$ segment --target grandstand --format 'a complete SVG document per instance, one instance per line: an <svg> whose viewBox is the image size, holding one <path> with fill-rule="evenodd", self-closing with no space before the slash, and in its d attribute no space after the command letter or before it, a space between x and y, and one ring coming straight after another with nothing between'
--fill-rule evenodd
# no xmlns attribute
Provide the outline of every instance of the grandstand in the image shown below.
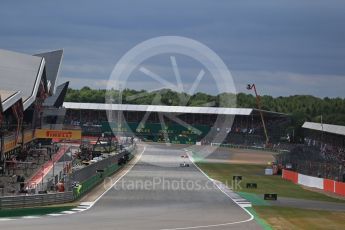
<svg viewBox="0 0 345 230"><path fill-rule="evenodd" d="M345 126L317 123L309 122L305 122L302 127L304 128L304 137L305 135L304 143L295 147L290 153L286 153L281 155L279 160L284 164L291 164L293 168L300 173L313 176L345 182Z"/></svg>
<svg viewBox="0 0 345 230"><path fill-rule="evenodd" d="M23 184L48 159L47 155L48 149L43 150L41 143L36 142L35 133L35 129L42 128L42 119L46 109L51 108L45 102L52 101L52 98L64 98L63 91L55 93L57 88L56 84L59 70L63 54L63 50L58 50L50 52L31 55L4 50L0 50L0 145L0 186L2 193L11 191L13 193L19 192L19 187L23 190ZM52 148L48 150L57 150Z"/></svg>
<svg viewBox="0 0 345 230"><path fill-rule="evenodd" d="M222 133L223 137L219 142L237 145L244 145L265 146L264 130L260 116L260 110L245 108L187 107L181 106L145 105L75 103L64 102L69 83L64 83L58 86L57 79L63 54L62 50L32 55L0 50L0 139L1 156L0 161L0 192L14 194L23 191L23 183L28 184L33 177L35 182L43 181L43 176L39 176L39 172L51 167L52 161L66 155L67 148L58 144L53 144L50 140L38 139L36 134L38 129L77 129L82 130L82 136L94 136L95 141L105 133L115 136L136 136L144 141L165 142L180 144L206 144L219 143L214 137ZM287 133L286 129L290 121L289 115L267 111L263 112L271 144L279 144L286 139ZM116 115L109 120L106 113L111 112ZM224 124L223 120L232 121Z"/></svg>
<svg viewBox="0 0 345 230"><path fill-rule="evenodd" d="M223 142L241 145L264 145L264 139L263 128L260 117L259 110L244 108L226 108L204 107L169 106L155 105L108 104L86 103L78 103L64 102L63 107L67 110L64 123L66 128L81 128L84 135L100 135L101 133L108 132L125 135L134 135L146 141L166 141L181 144L194 144L197 142L202 142L206 144L210 144L217 133L224 132L226 137ZM286 127L290 121L290 117L285 114L263 111L271 141L271 143L279 143L282 138L286 136ZM222 123L216 121L225 119L231 120L235 121L227 127ZM112 111L117 117L108 122L107 112ZM119 126L118 117L121 117L121 124ZM162 125L161 118L164 117L164 125Z"/></svg>

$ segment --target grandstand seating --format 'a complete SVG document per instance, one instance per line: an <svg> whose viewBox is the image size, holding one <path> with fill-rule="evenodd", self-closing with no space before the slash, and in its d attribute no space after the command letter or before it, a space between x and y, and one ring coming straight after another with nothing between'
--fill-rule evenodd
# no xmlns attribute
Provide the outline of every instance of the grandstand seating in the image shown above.
<svg viewBox="0 0 345 230"><path fill-rule="evenodd" d="M213 141L213 137L220 133L225 137L222 143L230 143L240 145L254 145L261 146L265 143L263 126L260 118L257 113L249 116L244 116L237 115L234 120L232 127L216 127L215 123L217 119L217 114L189 114L187 113L178 115L178 118L184 122L191 125L199 130L202 130L202 133L198 135L192 133L188 133L186 128L172 120L164 119L169 130L163 131L160 122L157 112L151 114L147 117L145 129L138 128L138 124L144 118L145 112L135 112L125 111L123 114L124 119L127 123L127 127L122 127L122 132L128 132L144 139L156 141L163 141L165 131L170 141L176 143L194 143L201 140L204 143L209 143ZM81 128L84 135L98 135L102 132L119 131L109 127L106 112L101 110L81 109L67 109L64 124L69 127ZM289 119L286 117L270 115L266 119L267 128L272 142L276 144L279 143L282 136L286 135L285 130L286 124L289 124ZM117 125L110 125L114 127ZM144 132L148 130L151 132Z"/></svg>
<svg viewBox="0 0 345 230"><path fill-rule="evenodd" d="M288 163L293 165L293 168L299 172L308 175L315 176L338 181L345 181L345 147L344 136L339 134L328 132L324 132L317 130L306 129L305 132L305 136L304 143L293 147L291 151L279 155L278 160L284 165Z"/></svg>

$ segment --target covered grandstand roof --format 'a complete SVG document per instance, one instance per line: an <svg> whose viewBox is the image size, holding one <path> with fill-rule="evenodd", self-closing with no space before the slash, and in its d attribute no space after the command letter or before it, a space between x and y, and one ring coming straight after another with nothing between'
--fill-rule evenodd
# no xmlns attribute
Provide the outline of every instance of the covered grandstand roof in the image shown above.
<svg viewBox="0 0 345 230"><path fill-rule="evenodd" d="M37 93L40 82L44 69L45 62L44 58L14 52L5 50L0 50L0 89L4 92L19 92L23 101L24 110L31 105L34 101ZM4 103L4 99L2 99L2 104Z"/></svg>
<svg viewBox="0 0 345 230"><path fill-rule="evenodd" d="M302 127L308 129L314 130L321 131L325 132L340 135L344 135L345 137L345 126L333 125L329 124L325 124L310 122L305 122Z"/></svg>
<svg viewBox="0 0 345 230"><path fill-rule="evenodd" d="M46 63L45 68L46 66L46 75L48 83L50 87L50 93L53 94L55 93L56 88L56 84L59 71L62 60L63 54L63 49L49 52L47 52L33 55L36 56L42 57L45 59Z"/></svg>
<svg viewBox="0 0 345 230"><path fill-rule="evenodd" d="M21 99L21 95L19 91L12 91L0 90L0 112L6 111L9 108L15 103L19 100Z"/></svg>
<svg viewBox="0 0 345 230"><path fill-rule="evenodd" d="M52 95L55 91L55 86L62 58L63 54L63 50L59 50L33 55L35 56L0 49L0 111L4 112L16 102L22 98L23 108L25 110L35 101L41 80L43 80L45 88L49 90L49 94Z"/></svg>
<svg viewBox="0 0 345 230"><path fill-rule="evenodd" d="M179 106L175 106L153 105L145 105L123 104L112 104L90 103L82 103L68 102L64 102L63 106L67 109L95 110L112 110L127 111L150 112L175 113L181 113L204 114L209 114L232 115L250 115L257 110L246 108L229 108L207 107L201 107ZM280 115L286 115L284 114L274 113ZM263 112L268 112L267 110Z"/></svg>

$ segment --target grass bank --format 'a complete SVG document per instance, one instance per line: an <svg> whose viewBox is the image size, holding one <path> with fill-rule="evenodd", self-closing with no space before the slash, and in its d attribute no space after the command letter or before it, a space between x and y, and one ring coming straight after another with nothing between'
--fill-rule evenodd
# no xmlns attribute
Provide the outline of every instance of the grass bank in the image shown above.
<svg viewBox="0 0 345 230"><path fill-rule="evenodd" d="M75 208L75 206L58 206L56 207L42 207L30 208L12 209L4 210L0 210L0 218L10 218L26 216L36 216L49 214L53 213L57 213L70 210L71 209Z"/></svg>
<svg viewBox="0 0 345 230"><path fill-rule="evenodd" d="M302 187L291 182L283 180L280 176L264 176L265 165L249 165L222 163L217 163L197 162L197 165L212 178L220 181L231 186L232 176L240 174L243 178L240 189L234 190L247 199L251 201L254 205L251 212L256 216L256 220L265 229L291 230L292 229L312 230L331 229L345 229L345 212L326 211L274 206L273 206L261 198L264 193L277 193L278 197L288 197L301 199L334 202L345 202L335 198L329 197L323 194L303 189ZM246 183L257 183L258 189L246 189Z"/></svg>
<svg viewBox="0 0 345 230"><path fill-rule="evenodd" d="M345 202L345 201L330 197L320 193L306 190L299 185L297 185L289 181L284 180L279 176L265 176L264 173L265 165L249 165L239 164L217 163L197 162L197 165L206 173L212 178L220 181L226 184L231 185L232 180L232 176L237 175L241 175L243 178L239 188L234 187L234 191L240 192L251 193L261 195L265 193L277 193L278 196L303 199L313 200L335 202ZM246 188L246 183L257 183L258 187L257 189L250 189Z"/></svg>
<svg viewBox="0 0 345 230"><path fill-rule="evenodd" d="M345 229L345 212L334 212L328 211L310 210L284 207L266 206L253 206L258 215L268 223L273 229L282 230L289 230L293 229L310 230L339 229Z"/></svg>

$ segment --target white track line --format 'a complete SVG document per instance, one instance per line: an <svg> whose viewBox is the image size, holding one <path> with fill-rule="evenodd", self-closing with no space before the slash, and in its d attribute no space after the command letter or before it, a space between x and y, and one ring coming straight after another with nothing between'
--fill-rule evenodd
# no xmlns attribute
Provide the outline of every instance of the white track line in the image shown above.
<svg viewBox="0 0 345 230"><path fill-rule="evenodd" d="M7 218L0 218L1 223L3 221L10 221L15 219Z"/></svg>
<svg viewBox="0 0 345 230"><path fill-rule="evenodd" d="M64 211L60 213L63 214L73 214L77 212L72 211Z"/></svg>
<svg viewBox="0 0 345 230"><path fill-rule="evenodd" d="M199 226L185 227L177 228L173 228L159 229L162 230L180 230L195 229L208 228L225 226L239 224L249 222L253 220L254 218L254 217L249 211L242 207L238 204L226 193L216 184L212 178L211 178L205 173L194 163L194 159L190 155L188 151L187 153L188 157L194 166L207 178L224 194L229 198L249 215L250 217L249 219L241 221L232 222L220 224L211 225Z"/></svg>
<svg viewBox="0 0 345 230"><path fill-rule="evenodd" d="M82 212L88 210L94 206L107 192L115 186L118 182L119 181L136 165L136 163L132 165L131 165L109 188L105 191L93 202L84 202L80 203L80 205L76 208L74 210L72 209L74 212L76 209L80 210L76 212L66 213L70 211L66 211L62 213L64 214L73 214ZM140 159L142 155L145 151L146 150L146 146L145 145L143 151L138 155L139 159Z"/></svg>
<svg viewBox="0 0 345 230"><path fill-rule="evenodd" d="M220 188L218 184L214 182L215 181L204 172L196 165L192 156L191 157L188 151L187 154L190 160L197 169L211 181L212 181L213 184L216 185L217 188L224 194L228 197L236 204L238 203L231 197ZM247 210L239 205L238 206L240 207L249 214L251 218L245 221L250 221L254 219L254 216Z"/></svg>
<svg viewBox="0 0 345 230"><path fill-rule="evenodd" d="M126 172L117 179L108 189L104 192L93 202L92 203L89 207L88 209L89 209L95 205L103 196L119 182L131 169L135 166L138 161L137 162L129 167ZM145 151L146 150L146 146L145 145L143 150L139 155L139 161L142 155Z"/></svg>
<svg viewBox="0 0 345 230"><path fill-rule="evenodd" d="M36 219L41 217L39 216L24 216L21 218L26 219Z"/></svg>
<svg viewBox="0 0 345 230"><path fill-rule="evenodd" d="M89 206L93 204L93 202L82 202L78 205L81 206Z"/></svg>
<svg viewBox="0 0 345 230"><path fill-rule="evenodd" d="M86 208L81 209L83 208L74 208L70 210L73 211L79 211L77 212L81 211L84 211L85 209Z"/></svg>
<svg viewBox="0 0 345 230"><path fill-rule="evenodd" d="M25 216L17 218L0 218L0 221L8 221L22 219L34 219L41 218L45 216L55 217L60 216L66 215L70 215L82 212L87 210L94 206L107 192L111 189L134 167L136 163L132 165L131 165L111 186L104 192L93 202L83 202L77 207L69 211L65 211L58 213L53 213L40 216ZM146 150L146 146L145 145L143 150L139 155L139 160L145 151Z"/></svg>
<svg viewBox="0 0 345 230"><path fill-rule="evenodd" d="M72 214L79 213L88 210L94 206L107 192L115 186L118 182L119 181L136 165L136 163L132 165L131 165L114 183L105 191L93 202L84 202L80 203L80 205L75 209L83 209L77 212L69 213ZM145 151L146 150L146 146L145 145L143 151L138 155L139 159L140 159L142 155Z"/></svg>
<svg viewBox="0 0 345 230"><path fill-rule="evenodd" d="M52 217L61 216L65 214L57 213L53 213L51 214L47 214L47 216L54 216Z"/></svg>

